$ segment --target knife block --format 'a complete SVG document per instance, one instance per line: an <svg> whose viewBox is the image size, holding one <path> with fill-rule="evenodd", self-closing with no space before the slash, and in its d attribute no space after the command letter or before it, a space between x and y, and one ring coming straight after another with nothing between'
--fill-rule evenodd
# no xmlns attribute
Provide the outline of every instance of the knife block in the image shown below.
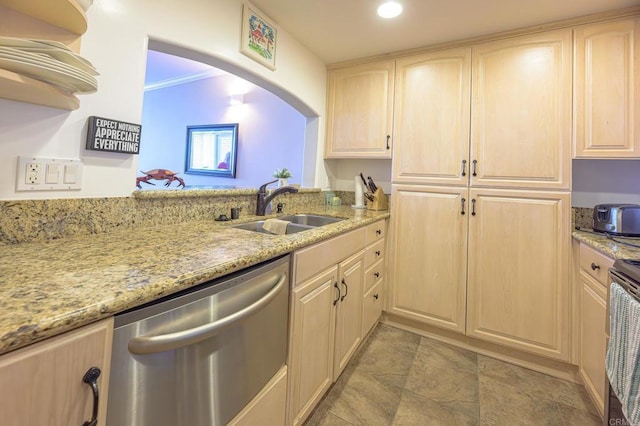
<svg viewBox="0 0 640 426"><path fill-rule="evenodd" d="M373 195L374 199L373 201L367 200L367 210L379 211L384 210L388 210L388 198L381 188L378 188Z"/></svg>

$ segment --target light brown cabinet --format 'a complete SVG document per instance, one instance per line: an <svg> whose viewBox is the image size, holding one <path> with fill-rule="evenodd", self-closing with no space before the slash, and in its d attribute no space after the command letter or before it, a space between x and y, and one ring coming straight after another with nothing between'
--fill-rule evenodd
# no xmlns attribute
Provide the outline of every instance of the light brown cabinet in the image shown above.
<svg viewBox="0 0 640 426"><path fill-rule="evenodd" d="M391 158L392 147L393 103L395 61L391 60L328 70L327 126L325 158Z"/></svg>
<svg viewBox="0 0 640 426"><path fill-rule="evenodd" d="M389 311L400 316L460 333L465 333L467 258L468 214L462 215L463 208L468 209L468 205L463 206L463 202L468 203L468 188L444 187L414 185L394 185L392 195L392 212L391 216L393 232L390 250L392 254L392 285L389 290Z"/></svg>
<svg viewBox="0 0 640 426"><path fill-rule="evenodd" d="M575 57L574 80L574 133L573 137L574 153L575 158L640 158L640 87L637 76L640 71L640 18L636 17L608 22L589 24L574 29Z"/></svg>
<svg viewBox="0 0 640 426"><path fill-rule="evenodd" d="M0 36L5 36L38 39L48 39L63 43L78 52L80 47L80 36L87 30L87 21L84 12L75 0L0 0ZM0 93L2 98L69 110L76 110L79 106L79 102L76 97L56 87L32 78L6 70L0 69Z"/></svg>
<svg viewBox="0 0 640 426"><path fill-rule="evenodd" d="M365 269L364 290L362 313L362 337L364 338L375 325L380 317L382 312L383 302L383 287L386 274L385 260L386 248L386 221L382 220L367 226L366 231L366 239L365 260L364 265Z"/></svg>
<svg viewBox="0 0 640 426"><path fill-rule="evenodd" d="M364 252L360 251L351 257L340 263L338 267L338 284L341 291L339 300L336 304L336 322L333 377L334 381L338 378L362 341L362 317L364 274Z"/></svg>
<svg viewBox="0 0 640 426"><path fill-rule="evenodd" d="M98 425L104 425L106 421L106 414L113 328L113 319L111 318L66 333L1 356L0 361L0 412L2 416L1 423L6 426L57 426L80 425L92 418L94 400L91 387L82 381L86 372L92 367L97 367L102 371L97 380L99 392Z"/></svg>
<svg viewBox="0 0 640 426"><path fill-rule="evenodd" d="M572 34L570 28L515 37L464 47L397 59L396 76L395 140L393 165L391 270L392 280L387 307L391 314L486 341L564 361L570 357L568 241L570 213L571 49Z"/></svg>
<svg viewBox="0 0 640 426"><path fill-rule="evenodd" d="M366 228L361 228L295 252L293 264L293 294L291 315L288 364L289 372L288 398L288 424L297 425L303 423L348 362L362 340L362 314L364 275L364 251L366 239Z"/></svg>
<svg viewBox="0 0 640 426"><path fill-rule="evenodd" d="M471 186L508 187L550 189L570 189L571 81L571 30L567 29L505 39L473 46L472 69L471 142Z"/></svg>
<svg viewBox="0 0 640 426"><path fill-rule="evenodd" d="M612 259L581 243L579 250L579 270L577 276L577 285L579 293L579 350L579 368L580 376L588 393L591 397L600 414L604 413L605 398L606 392L605 388L606 378L605 368L606 348L606 326L607 288L608 282L607 271L614 264Z"/></svg>
<svg viewBox="0 0 640 426"><path fill-rule="evenodd" d="M466 185L468 181L470 109L471 61L471 48L460 48L429 53L401 58L396 60L396 71L394 119L394 139L393 168L393 182L398 183L444 184Z"/></svg>
<svg viewBox="0 0 640 426"><path fill-rule="evenodd" d="M570 218L568 214L570 203L570 194L565 192L539 192L489 189L470 189L472 215L469 219L467 311L467 335L551 358L568 361L570 353L569 315L569 288Z"/></svg>

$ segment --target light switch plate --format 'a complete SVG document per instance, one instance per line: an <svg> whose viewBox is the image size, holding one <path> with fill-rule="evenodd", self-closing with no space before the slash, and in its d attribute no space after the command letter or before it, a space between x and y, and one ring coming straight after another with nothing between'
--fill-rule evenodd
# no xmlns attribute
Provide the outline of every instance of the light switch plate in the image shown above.
<svg viewBox="0 0 640 426"><path fill-rule="evenodd" d="M53 191L76 190L81 189L82 163L79 159L60 159L19 156L18 159L16 185L16 191Z"/></svg>

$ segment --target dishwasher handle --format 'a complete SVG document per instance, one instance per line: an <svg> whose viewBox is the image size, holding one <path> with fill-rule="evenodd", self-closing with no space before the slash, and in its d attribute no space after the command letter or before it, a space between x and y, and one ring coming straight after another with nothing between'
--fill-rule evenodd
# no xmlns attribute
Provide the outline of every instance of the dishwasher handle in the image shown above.
<svg viewBox="0 0 640 426"><path fill-rule="evenodd" d="M148 354L166 351L188 346L201 342L216 335L228 327L252 315L270 303L280 292L285 285L287 278L286 273L281 273L276 283L267 294L257 301L246 307L230 315L210 323L186 330L162 335L152 336L142 336L136 337L130 340L128 346L129 351L134 354Z"/></svg>

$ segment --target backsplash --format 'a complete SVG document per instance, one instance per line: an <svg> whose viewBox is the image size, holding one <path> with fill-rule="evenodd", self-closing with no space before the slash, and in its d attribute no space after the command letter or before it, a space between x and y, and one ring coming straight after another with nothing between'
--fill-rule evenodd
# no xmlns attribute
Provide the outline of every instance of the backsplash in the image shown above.
<svg viewBox="0 0 640 426"><path fill-rule="evenodd" d="M0 201L0 245L39 241L44 241L68 237L105 233L117 229L152 226L202 220L213 220L223 214L230 216L230 208L241 207L240 217L255 214L256 204L256 189L210 191L204 190L146 191L137 191L130 197ZM282 194L275 200L284 204L284 212L302 212L311 208L323 205L323 198L319 189L302 189L296 194Z"/></svg>
<svg viewBox="0 0 640 426"><path fill-rule="evenodd" d="M593 208L589 208L573 207L572 210L573 217L572 224L573 224L572 229L575 229L576 226L582 229L591 229L593 225Z"/></svg>

